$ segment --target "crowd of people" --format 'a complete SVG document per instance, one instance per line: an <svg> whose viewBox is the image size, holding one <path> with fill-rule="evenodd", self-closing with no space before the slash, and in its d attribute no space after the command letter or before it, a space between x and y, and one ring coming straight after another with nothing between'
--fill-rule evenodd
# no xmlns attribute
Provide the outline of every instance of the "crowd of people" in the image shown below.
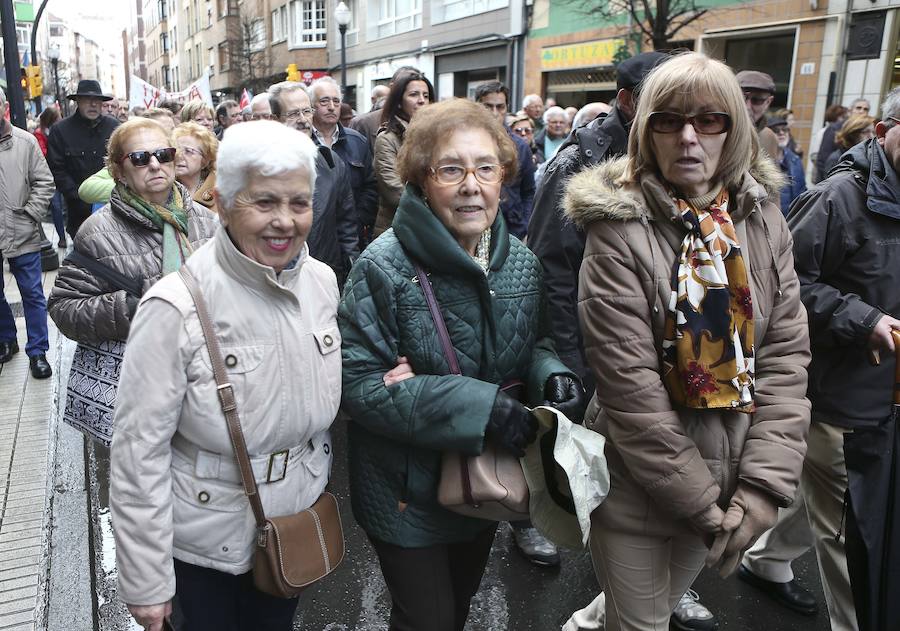
<svg viewBox="0 0 900 631"><path fill-rule="evenodd" d="M174 103L129 111L91 79L79 83L70 117L46 109L32 135L0 119L0 175L4 182L0 247L22 294L31 374L49 378L47 314L77 346L67 387L64 420L110 450L110 492L120 596L140 626L159 631L173 619L185 629L289 629L299 601L260 591L251 572L259 532L245 489L251 475L268 516L289 515L310 508L325 491L334 457L348 459L353 515L373 547L391 597L390 630L462 631L499 524L449 510L437 500L444 452L479 456L489 445L520 458L534 444L539 427L531 408L549 405L604 438L610 493L591 517L589 547L599 587L597 598L566 621L564 631L713 630L718 621L690 587L704 566L745 580L795 612L816 613L816 599L794 580L789 563L815 546L832 630L871 629L847 553L863 519L846 501L845 435L877 429L889 417L894 365L871 354L893 353L900 303L893 250L900 222L900 88L887 94L876 119L867 100L829 108L825 126L808 148L815 175L808 188L790 109L772 110L777 85L766 72L733 69L702 54L649 52L619 63L615 99L575 109L529 94L514 114L509 89L498 81L480 84L472 98L437 101L431 80L417 68L403 67L371 93L371 111L355 115L332 78L274 84L242 111L235 101ZM516 545L535 565L560 565L558 547L528 519L509 523ZM46 303L40 273L41 223L49 210L66 257ZM19 352L13 315L5 299L0 304L0 363ZM225 413L238 411L251 466L240 468ZM330 428L337 417L348 424L348 454L334 453ZM210 322L224 359L216 359L206 330ZM195 291L211 306L206 316Z"/></svg>

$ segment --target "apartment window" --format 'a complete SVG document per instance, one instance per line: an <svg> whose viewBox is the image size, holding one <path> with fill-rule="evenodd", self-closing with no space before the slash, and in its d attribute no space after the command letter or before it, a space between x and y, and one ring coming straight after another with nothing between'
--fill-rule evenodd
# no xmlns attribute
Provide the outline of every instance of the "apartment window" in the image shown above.
<svg viewBox="0 0 900 631"><path fill-rule="evenodd" d="M203 72L200 43L195 45L195 54L194 56L196 61L197 67L196 73L198 77L202 76Z"/></svg>
<svg viewBox="0 0 900 631"><path fill-rule="evenodd" d="M160 33L159 39L160 37L160 44L163 55L169 52L169 38L168 33Z"/></svg>
<svg viewBox="0 0 900 631"><path fill-rule="evenodd" d="M226 16L236 14L239 12L238 5L238 0L217 0L218 12L219 19Z"/></svg>
<svg viewBox="0 0 900 631"><path fill-rule="evenodd" d="M163 77L164 87L166 91L172 91L171 78L171 72L170 67L166 65L162 67L162 73Z"/></svg>
<svg viewBox="0 0 900 631"><path fill-rule="evenodd" d="M193 4L194 20L194 28L195 32L199 32L200 28L200 16L198 4L198 0L194 0Z"/></svg>
<svg viewBox="0 0 900 631"><path fill-rule="evenodd" d="M209 46L208 51L209 74L214 76L215 72L215 49Z"/></svg>
<svg viewBox="0 0 900 631"><path fill-rule="evenodd" d="M369 26L368 33L368 39L377 39L421 28L422 0L377 0L368 4L369 8L368 21Z"/></svg>
<svg viewBox="0 0 900 631"><path fill-rule="evenodd" d="M248 38L249 47L251 51L259 51L264 49L266 45L266 38L265 21L261 18L257 18L252 21L249 26Z"/></svg>
<svg viewBox="0 0 900 631"><path fill-rule="evenodd" d="M49 27L49 33L51 37L63 37L63 28L60 26L56 26L54 25Z"/></svg>
<svg viewBox="0 0 900 631"><path fill-rule="evenodd" d="M282 6L271 12L272 28L272 43L280 42L286 39L288 30L287 17L287 6Z"/></svg>
<svg viewBox="0 0 900 631"><path fill-rule="evenodd" d="M292 18L291 23L291 47L325 47L327 38L326 9L325 0L295 0L291 5Z"/></svg>
<svg viewBox="0 0 900 631"><path fill-rule="evenodd" d="M229 63L227 46L227 42L223 42L218 45L218 66L221 71L227 71L229 68Z"/></svg>
<svg viewBox="0 0 900 631"><path fill-rule="evenodd" d="M171 34L171 45L173 53L178 51L177 43L177 26L173 28Z"/></svg>
<svg viewBox="0 0 900 631"><path fill-rule="evenodd" d="M509 0L432 0L432 23L435 24L445 22L462 18L477 14L504 8L509 5Z"/></svg>
<svg viewBox="0 0 900 631"><path fill-rule="evenodd" d="M187 62L186 66L188 70L189 76L194 76L193 71L194 66L193 61L193 51L189 45L186 49L187 58Z"/></svg>
<svg viewBox="0 0 900 631"><path fill-rule="evenodd" d="M168 15L168 8L166 0L158 0L158 4L157 4L159 16L159 20L165 20Z"/></svg>
<svg viewBox="0 0 900 631"><path fill-rule="evenodd" d="M191 8L189 4L185 9L184 14L185 12L185 22L187 30L187 37L191 36L193 32L191 28L192 21L191 18Z"/></svg>

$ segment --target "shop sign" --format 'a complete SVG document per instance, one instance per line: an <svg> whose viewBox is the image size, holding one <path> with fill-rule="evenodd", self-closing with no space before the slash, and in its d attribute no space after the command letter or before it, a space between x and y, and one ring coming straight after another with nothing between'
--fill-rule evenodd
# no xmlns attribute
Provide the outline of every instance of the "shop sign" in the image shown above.
<svg viewBox="0 0 900 631"><path fill-rule="evenodd" d="M612 65L617 51L626 43L623 39L607 39L581 43L543 48L541 52L541 71Z"/></svg>

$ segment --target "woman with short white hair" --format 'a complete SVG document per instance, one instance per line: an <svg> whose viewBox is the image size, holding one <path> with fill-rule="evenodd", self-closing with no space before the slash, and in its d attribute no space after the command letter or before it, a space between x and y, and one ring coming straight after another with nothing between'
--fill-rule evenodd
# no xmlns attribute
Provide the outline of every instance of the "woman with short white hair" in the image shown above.
<svg viewBox="0 0 900 631"><path fill-rule="evenodd" d="M266 517L295 514L314 504L328 482L332 456L329 428L337 412L341 394L340 334L336 322L338 290L332 269L309 256L306 239L312 225L316 146L302 133L270 121L253 121L232 128L219 146L216 197L222 225L215 237L185 263L208 303ZM282 599L258 591L250 573L256 538L256 523L240 477L198 315L183 278L172 273L145 294L132 325L122 373L111 458L111 507L116 536L120 594L137 622L150 631L161 630L176 592L187 630L290 630L298 599Z"/></svg>

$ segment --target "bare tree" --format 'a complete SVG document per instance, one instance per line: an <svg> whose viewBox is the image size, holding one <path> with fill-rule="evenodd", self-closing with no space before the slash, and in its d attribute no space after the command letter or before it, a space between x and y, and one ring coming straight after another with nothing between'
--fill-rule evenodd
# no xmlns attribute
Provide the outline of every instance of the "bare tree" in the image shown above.
<svg viewBox="0 0 900 631"><path fill-rule="evenodd" d="M670 44L682 29L703 16L708 11L705 0L564 0L562 1L587 15L597 18L602 22L619 23L623 16L628 16L644 38L651 41L655 50L664 50L670 48Z"/></svg>
<svg viewBox="0 0 900 631"><path fill-rule="evenodd" d="M248 10L246 4L236 6L235 14L229 19L226 26L226 39L224 44L235 91L238 94L244 87L254 92L264 89L268 82L268 77L271 73L269 54L267 43L265 20Z"/></svg>

